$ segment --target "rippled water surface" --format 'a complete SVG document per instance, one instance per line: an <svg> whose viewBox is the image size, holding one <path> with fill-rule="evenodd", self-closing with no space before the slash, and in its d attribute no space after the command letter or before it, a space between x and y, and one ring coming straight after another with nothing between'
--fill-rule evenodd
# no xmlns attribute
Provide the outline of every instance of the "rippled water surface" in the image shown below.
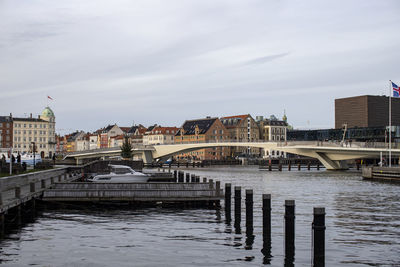
<svg viewBox="0 0 400 267"><path fill-rule="evenodd" d="M258 266L269 263L273 266L283 266L284 260L283 237L283 216L285 199L294 199L296 203L296 237L295 266L311 266L311 227L313 206L322 206L326 207L326 266L400 266L400 185L375 182L363 181L359 173L345 172L313 171L272 172L260 171L254 167L217 167L205 169L187 169L191 173L240 186L244 189L254 189L254 240L246 238L244 199L242 205L242 224L241 233L237 234L236 229L225 222L224 210L195 209L147 208L142 209L90 207L83 209L72 206L62 210L47 210L37 217L34 223L28 224L18 231L13 232L0 242L0 264L4 266L245 266ZM261 251L263 247L262 236L261 197L262 193L270 193L272 197L272 259L265 258Z"/></svg>

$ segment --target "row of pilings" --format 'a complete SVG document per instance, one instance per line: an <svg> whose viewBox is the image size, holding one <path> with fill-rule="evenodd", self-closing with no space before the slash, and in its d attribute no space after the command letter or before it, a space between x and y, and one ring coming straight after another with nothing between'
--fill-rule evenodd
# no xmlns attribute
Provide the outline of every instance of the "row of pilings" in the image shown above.
<svg viewBox="0 0 400 267"><path fill-rule="evenodd" d="M325 266L325 207L314 207L313 212L313 222L311 223L312 235L312 266L318 267ZM284 266L294 266L295 246L295 200L285 200L284 227L284 251L285 253ZM271 194L262 194L262 223L263 247L262 252L264 256L264 264L270 264L271 258L271 198ZM246 243L246 248L252 244L254 240L253 209L253 189L245 189L245 206L246 234L247 238ZM240 234L241 216L242 209L241 205L242 201L242 188L239 186L234 186L234 226L236 234ZM232 219L231 211L232 203L232 187L230 183L225 183L225 215L227 224L230 224Z"/></svg>

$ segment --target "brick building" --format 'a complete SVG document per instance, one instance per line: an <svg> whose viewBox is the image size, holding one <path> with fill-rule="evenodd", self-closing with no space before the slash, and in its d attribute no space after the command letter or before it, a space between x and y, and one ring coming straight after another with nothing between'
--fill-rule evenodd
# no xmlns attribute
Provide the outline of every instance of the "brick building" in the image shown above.
<svg viewBox="0 0 400 267"><path fill-rule="evenodd" d="M13 143L13 129L12 116L10 113L10 116L0 116L0 148L8 148L12 147Z"/></svg>
<svg viewBox="0 0 400 267"><path fill-rule="evenodd" d="M260 137L260 132L259 127L254 119L253 119L250 114L230 116L219 118L229 133L229 137L231 141L246 142L254 142L259 141ZM242 155L249 155L260 156L260 148L232 147L228 149L230 150L231 157Z"/></svg>
<svg viewBox="0 0 400 267"><path fill-rule="evenodd" d="M218 118L214 118L206 117L208 118L193 120L188 120L184 123L175 136L175 144L188 143L220 142L229 140L229 134L228 132L222 123ZM186 153L179 154L177 158L183 158L191 160L220 160L226 158L229 154L229 149L225 147L220 147L216 148L212 148L202 149Z"/></svg>

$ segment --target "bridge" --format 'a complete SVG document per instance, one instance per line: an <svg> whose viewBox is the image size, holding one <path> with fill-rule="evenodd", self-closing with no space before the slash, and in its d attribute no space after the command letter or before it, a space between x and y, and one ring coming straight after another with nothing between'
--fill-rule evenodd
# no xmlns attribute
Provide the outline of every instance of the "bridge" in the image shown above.
<svg viewBox="0 0 400 267"><path fill-rule="evenodd" d="M346 161L350 160L366 158L379 158L381 153L387 154L389 149L383 144L376 144L371 147L364 143L357 143L353 142L349 147L342 144L330 142L322 142L318 141L312 142L235 142L227 141L225 142L194 143L163 145L143 146L135 146L132 150L133 155L140 155L145 163L150 163L156 160L165 160L172 156L197 150L206 148L223 147L248 147L279 151L304 156L316 158L329 170L339 170L348 168ZM120 155L121 151L119 147L113 148L82 151L68 154L63 158L74 158L79 165L83 159L94 158L98 158L115 157ZM391 151L393 157L400 157L400 149L394 147Z"/></svg>

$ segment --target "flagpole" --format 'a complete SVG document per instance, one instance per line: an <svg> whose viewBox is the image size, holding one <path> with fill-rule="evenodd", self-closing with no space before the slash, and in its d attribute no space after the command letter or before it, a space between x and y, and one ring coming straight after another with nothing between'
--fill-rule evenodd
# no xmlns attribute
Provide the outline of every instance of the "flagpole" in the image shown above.
<svg viewBox="0 0 400 267"><path fill-rule="evenodd" d="M391 103L392 87L392 83L390 79L389 82L389 100L389 167L391 167L391 134L392 130L391 125Z"/></svg>

